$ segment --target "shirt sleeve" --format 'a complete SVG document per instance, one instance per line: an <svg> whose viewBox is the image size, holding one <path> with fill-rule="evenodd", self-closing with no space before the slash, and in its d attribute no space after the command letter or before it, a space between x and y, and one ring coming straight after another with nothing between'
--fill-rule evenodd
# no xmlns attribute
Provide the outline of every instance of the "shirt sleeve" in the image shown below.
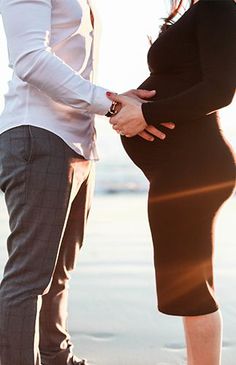
<svg viewBox="0 0 236 365"><path fill-rule="evenodd" d="M199 52L199 57L201 69L202 77L200 82L188 89L174 96L143 104L142 109L144 117L148 124L158 125L162 122L171 121L178 123L203 117L231 103L235 93L236 81L236 6L233 0L200 0L196 14L195 31Z"/></svg>
<svg viewBox="0 0 236 365"><path fill-rule="evenodd" d="M92 113L103 115L110 109L111 102L106 96L106 89L95 85L82 77L68 65L55 55L50 47L52 0L1 0L1 11L8 45L10 64L18 78L34 86L57 102Z"/></svg>

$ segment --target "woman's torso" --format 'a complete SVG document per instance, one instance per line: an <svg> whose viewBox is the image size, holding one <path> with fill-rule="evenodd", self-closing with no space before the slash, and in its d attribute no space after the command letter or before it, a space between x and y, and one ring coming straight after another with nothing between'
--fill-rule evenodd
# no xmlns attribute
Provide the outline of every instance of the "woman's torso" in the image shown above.
<svg viewBox="0 0 236 365"><path fill-rule="evenodd" d="M216 159L225 155L232 164L232 155L221 133L219 126L219 114L217 112L204 116L200 119L181 121L180 125L177 122L174 130L169 130L161 126L160 129L166 132L167 137L164 141L157 139L153 142L147 142L138 136L131 138L122 137L122 142L127 152L133 161L142 169L146 172L154 166L158 167L166 164L190 160L199 164L207 161L206 156ZM198 3L191 8L173 25L169 29L159 36L150 49L148 55L148 62L150 70L150 77L141 84L140 88L157 91L155 99L168 98L174 96L190 88L201 81L201 65L198 47L194 32L194 26L196 11Z"/></svg>

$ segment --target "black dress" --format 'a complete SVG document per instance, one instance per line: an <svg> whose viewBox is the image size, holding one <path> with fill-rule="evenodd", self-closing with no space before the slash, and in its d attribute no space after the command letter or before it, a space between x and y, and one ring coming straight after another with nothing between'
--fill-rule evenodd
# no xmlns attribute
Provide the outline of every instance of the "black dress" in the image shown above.
<svg viewBox="0 0 236 365"><path fill-rule="evenodd" d="M153 101L142 105L143 114L148 124L154 125L168 133L164 141L157 139L151 144L138 136L131 138L122 137L122 142L128 154L137 166L140 167L150 182L148 212L154 247L154 257L159 310L167 314L186 316L202 315L216 311L218 307L214 294L213 273L213 225L216 214L222 204L232 193L235 185L236 171L233 155L222 135L218 125L219 119L217 110L229 104L234 96L236 84L236 5L233 0L199 0L173 25L159 36L150 49L148 59L151 75L140 87L148 90L157 89L157 96ZM160 127L160 123L169 121L176 122L176 129L170 130Z"/></svg>

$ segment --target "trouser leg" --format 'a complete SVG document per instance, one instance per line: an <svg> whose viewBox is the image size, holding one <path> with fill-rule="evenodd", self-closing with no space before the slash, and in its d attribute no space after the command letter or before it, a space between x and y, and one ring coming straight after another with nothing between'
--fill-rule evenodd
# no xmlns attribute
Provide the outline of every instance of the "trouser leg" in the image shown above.
<svg viewBox="0 0 236 365"><path fill-rule="evenodd" d="M67 327L68 282L70 277L69 273L74 269L78 253L83 243L84 230L87 218L89 213L94 183L93 168L88 177L82 185L75 198L72 204L61 246L57 263L50 288L47 294L42 297L42 306L40 314L40 349L42 365L64 365L69 364L72 356L72 345Z"/></svg>
<svg viewBox="0 0 236 365"><path fill-rule="evenodd" d="M0 177L1 188L4 192L10 218L10 225L11 233L8 239L8 248L9 258L4 271L4 275L0 289L0 355L1 365L40 365L39 340L39 314L43 295L49 290L55 269L65 227L72 202L83 182L87 178L91 164L86 161L82 161L60 138L42 129L23 126L4 133L0 136L1 162Z"/></svg>

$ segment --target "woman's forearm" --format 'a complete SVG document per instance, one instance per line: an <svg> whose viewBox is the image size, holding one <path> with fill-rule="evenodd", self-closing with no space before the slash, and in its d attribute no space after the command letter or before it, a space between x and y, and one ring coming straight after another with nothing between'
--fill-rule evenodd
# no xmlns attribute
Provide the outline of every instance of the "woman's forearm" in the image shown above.
<svg viewBox="0 0 236 365"><path fill-rule="evenodd" d="M158 125L163 122L170 121L177 123L185 123L190 120L198 119L230 104L234 96L235 88L233 85L225 85L224 83L204 82L204 81L191 88L173 97L162 99L152 102L142 104L142 109L145 120L149 124Z"/></svg>
<svg viewBox="0 0 236 365"><path fill-rule="evenodd" d="M236 80L236 4L235 11L232 11L232 5L230 1L219 0L217 1L201 1L198 5L198 12L194 28L195 35L199 52L201 79L198 83L187 90L173 97L158 100L152 103L144 104L142 108L145 119L148 123L157 124L168 121L172 121L178 123L184 123L188 120L198 119L217 110L230 104L235 94Z"/></svg>

